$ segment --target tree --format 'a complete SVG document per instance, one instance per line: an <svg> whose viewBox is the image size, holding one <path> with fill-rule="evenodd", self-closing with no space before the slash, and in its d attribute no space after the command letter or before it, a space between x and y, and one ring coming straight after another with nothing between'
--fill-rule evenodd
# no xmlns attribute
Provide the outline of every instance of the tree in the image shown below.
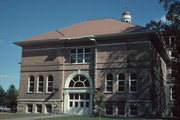
<svg viewBox="0 0 180 120"><path fill-rule="evenodd" d="M7 91L6 94L6 106L12 108L12 107L17 105L17 104L18 90L17 90L13 84L11 85L10 86Z"/></svg>
<svg viewBox="0 0 180 120"><path fill-rule="evenodd" d="M172 60L170 64L171 67L173 72L173 76L175 79L173 84L175 85L175 103L176 109L175 111L177 119L180 117L180 96L178 91L180 91L180 1L178 0L159 0L160 3L163 4L164 9L166 10L166 14L165 16L167 21L166 22L158 21L152 21L146 25L149 28L153 30L156 30L159 34L160 38L164 38L162 40L164 41L166 48L170 49L172 52Z"/></svg>
<svg viewBox="0 0 180 120"><path fill-rule="evenodd" d="M104 112L105 104L105 98L104 94L99 91L100 92L97 92L95 99L95 107L94 112L98 114L100 118L100 120L103 112Z"/></svg>
<svg viewBox="0 0 180 120"><path fill-rule="evenodd" d="M2 86L0 84L0 106L5 105L5 98L6 94Z"/></svg>

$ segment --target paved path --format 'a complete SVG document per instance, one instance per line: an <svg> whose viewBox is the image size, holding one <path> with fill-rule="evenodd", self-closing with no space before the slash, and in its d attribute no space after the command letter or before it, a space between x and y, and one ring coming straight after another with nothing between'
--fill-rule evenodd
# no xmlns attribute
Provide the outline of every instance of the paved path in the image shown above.
<svg viewBox="0 0 180 120"><path fill-rule="evenodd" d="M67 116L66 115L54 114L55 115L51 115L37 116L33 116L20 118L16 118L6 119L1 119L4 120L34 120L42 118L54 118L63 116Z"/></svg>

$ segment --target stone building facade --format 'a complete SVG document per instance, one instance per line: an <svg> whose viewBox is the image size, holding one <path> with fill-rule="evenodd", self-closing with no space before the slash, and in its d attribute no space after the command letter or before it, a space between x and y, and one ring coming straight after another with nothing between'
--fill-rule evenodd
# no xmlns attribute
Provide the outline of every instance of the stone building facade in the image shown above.
<svg viewBox="0 0 180 120"><path fill-rule="evenodd" d="M20 89L18 103L18 112L37 113L60 113L82 115L93 115L94 111L95 101L94 101L97 90L103 93L105 97L106 105L104 113L105 116L125 117L146 117L167 116L167 101L169 94L167 88L167 65L170 61L170 57L164 48L162 43L154 31L150 31L142 27L112 19L98 19L84 22L58 30L43 34L23 41L15 42L15 44L22 47L21 75L20 78Z"/></svg>

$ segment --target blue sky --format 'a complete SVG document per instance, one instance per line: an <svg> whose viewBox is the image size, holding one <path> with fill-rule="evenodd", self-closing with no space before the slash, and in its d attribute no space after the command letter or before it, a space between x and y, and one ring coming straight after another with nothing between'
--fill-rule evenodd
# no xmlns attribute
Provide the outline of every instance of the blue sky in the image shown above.
<svg viewBox="0 0 180 120"><path fill-rule="evenodd" d="M152 20L157 20L161 19L165 15L165 11L159 3L158 4L159 0L0 0L0 85L6 90L12 83L19 89L20 75L20 67L19 63L21 62L21 48L13 44L13 42L23 40L34 36L40 34L44 33L78 23L86 20L102 18L111 18L120 19L122 13L125 9L126 3L129 6L128 11L130 11L132 15L132 19L133 24L144 26L148 21Z"/></svg>

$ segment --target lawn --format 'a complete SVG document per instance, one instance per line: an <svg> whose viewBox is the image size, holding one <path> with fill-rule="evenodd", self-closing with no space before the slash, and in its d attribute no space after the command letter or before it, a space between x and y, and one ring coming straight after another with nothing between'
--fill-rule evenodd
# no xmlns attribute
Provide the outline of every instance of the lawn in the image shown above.
<svg viewBox="0 0 180 120"><path fill-rule="evenodd" d="M92 117L78 116L63 116L65 117L51 118L46 118L48 119L42 118L44 119L37 119L40 120L141 120L139 119L129 119L121 118L123 119L117 118L106 118L102 117L101 119L98 117Z"/></svg>
<svg viewBox="0 0 180 120"><path fill-rule="evenodd" d="M22 113L0 113L0 119L4 119L17 118L27 117L34 116L42 116L42 114L36 114Z"/></svg>
<svg viewBox="0 0 180 120"><path fill-rule="evenodd" d="M101 119L98 117L82 116L60 116L62 117L48 118L41 118L36 120L93 120L91 119L96 120L142 120L140 119L130 119L120 118L122 119L118 118L108 118L102 117ZM52 114L51 115L43 114L38 114L22 113L0 113L0 120L3 119L19 118L31 117L36 116L41 116L43 117L47 115L47 116L51 116Z"/></svg>

